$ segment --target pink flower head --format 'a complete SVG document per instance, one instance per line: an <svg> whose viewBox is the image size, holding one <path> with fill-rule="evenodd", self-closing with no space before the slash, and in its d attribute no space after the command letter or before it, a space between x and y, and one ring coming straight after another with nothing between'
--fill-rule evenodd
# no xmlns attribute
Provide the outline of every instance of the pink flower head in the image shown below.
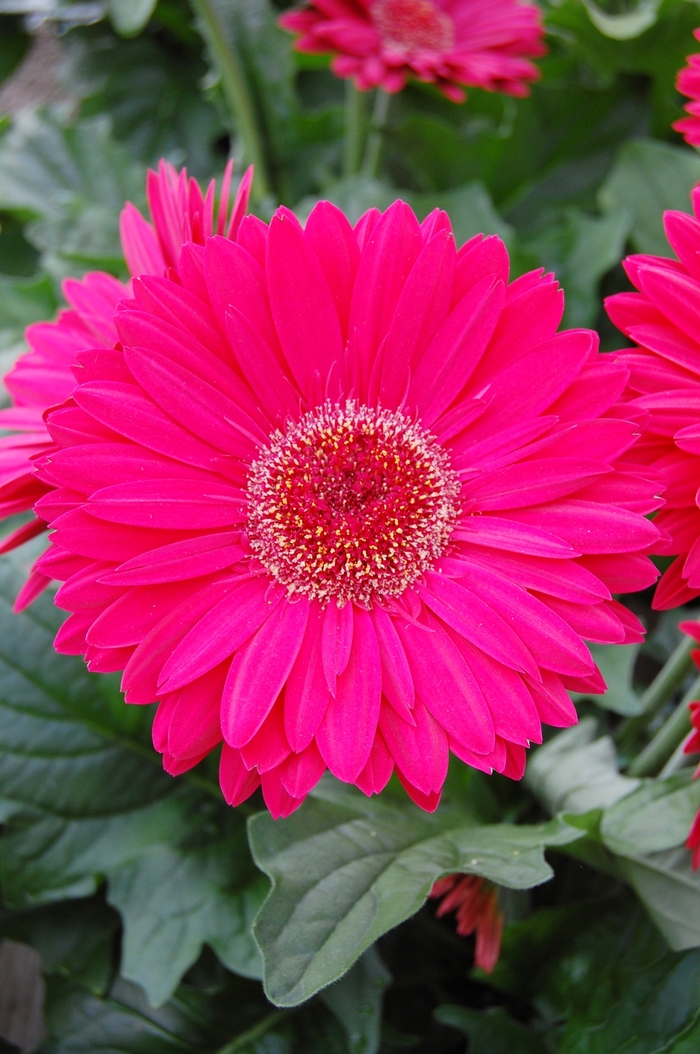
<svg viewBox="0 0 700 1054"><path fill-rule="evenodd" d="M688 65L679 71L676 80L676 88L678 92L690 98L691 101L684 106L685 111L690 115L675 122L672 126L675 130L682 134L689 145L700 146L700 54L694 54L687 57ZM700 29L696 29L693 34L696 39L700 41Z"/></svg>
<svg viewBox="0 0 700 1054"><path fill-rule="evenodd" d="M352 78L360 91L378 87L392 93L402 90L409 77L435 84L447 98L461 103L466 97L461 84L518 96L528 95L528 84L539 78L539 70L523 55L530 58L544 55L542 18L537 5L519 0L338 0L312 0L308 6L282 15L280 25L300 35L295 45L299 51L314 53L335 52L331 67L338 77Z"/></svg>
<svg viewBox="0 0 700 1054"><path fill-rule="evenodd" d="M47 422L58 449L39 460L39 478L54 489L36 505L55 533L39 570L64 582L56 601L71 613L55 640L59 651L84 654L92 671L123 670L127 703L160 702L152 733L168 772L190 768L224 739L220 783L230 804L242 802L260 785L273 816L288 815L328 770L368 794L380 792L394 772L422 808L436 809L451 752L479 769L521 777L528 743L541 741L541 721L564 727L577 720L567 690L603 691L605 686L582 639L608 643L640 640L641 626L610 592L645 588L657 574L643 553L659 535L644 514L657 507L656 490L626 457L637 436L637 421L616 405L629 371L598 353L596 334L584 329L558 333L564 299L553 277L532 272L509 284L508 253L499 238L477 236L457 251L447 215L437 210L421 224L400 200L383 214L370 209L355 227L328 201L316 205L304 230L290 211L279 209L268 226L252 216L242 220L236 243L217 236L182 248L179 265L182 287L157 276L133 280L134 300L120 303L114 322L121 344L78 355L84 380Z"/></svg>
<svg viewBox="0 0 700 1054"><path fill-rule="evenodd" d="M700 477L700 221L686 213L671 211L664 215L666 234L678 260L644 255L631 256L623 262L627 274L639 292L618 294L607 299L606 308L614 324L638 346L616 354L616 361L627 366L630 377L625 398L631 400L631 407L645 413L643 437L631 455L656 474L664 487L665 504L654 519L663 536L656 552L677 557L659 581L654 601L656 609L671 609L700 595L700 509L698 505L698 484ZM693 191L692 198L696 217L700 215L700 188Z"/></svg>
<svg viewBox="0 0 700 1054"><path fill-rule="evenodd" d="M12 407L0 411L0 427L14 433L0 438L0 518L30 510L38 498L52 489L33 473L33 459L54 447L43 420L47 409L66 401L81 374L75 356L98 346L113 346L118 339L113 320L118 301L130 295L130 288L104 272L93 272L81 280L67 279L61 287L69 308L60 311L55 322L39 322L28 327L25 335L31 351L21 356L3 380L12 398ZM204 198L197 182L162 160L158 172L148 172L147 193L153 226L128 202L120 219L122 247L130 274L152 273L180 282L176 267L181 246L186 241L202 242L214 233L234 238L247 206L252 176L250 168L241 182L230 216L228 210L232 166L229 162L224 175L218 213L214 218L215 181L211 181ZM7 552L46 530L45 520L39 516L12 533L0 546L0 553ZM17 600L16 609L24 608L47 586L49 579L35 568Z"/></svg>
<svg viewBox="0 0 700 1054"><path fill-rule="evenodd" d="M499 959L505 919L499 905L497 887L487 880L473 875L453 874L436 881L429 896L433 899L443 898L435 913L438 919L456 909L457 934L461 936L469 936L476 932L475 966L487 973L492 973Z"/></svg>

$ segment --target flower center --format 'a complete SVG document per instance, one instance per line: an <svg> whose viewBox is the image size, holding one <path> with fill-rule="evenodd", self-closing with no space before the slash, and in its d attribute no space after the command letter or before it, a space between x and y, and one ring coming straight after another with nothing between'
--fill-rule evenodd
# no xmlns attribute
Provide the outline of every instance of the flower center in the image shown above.
<svg viewBox="0 0 700 1054"><path fill-rule="evenodd" d="M445 13L438 11L430 0L378 0L371 8L372 18L383 39L384 45L412 52L430 50L444 50L453 46L455 37L452 20Z"/></svg>
<svg viewBox="0 0 700 1054"><path fill-rule="evenodd" d="M328 402L306 414L285 432L274 432L269 445L251 467L248 488L249 507L248 530L251 547L267 571L292 593L300 593L326 602L333 596L340 607L353 599L369 605L374 599L399 595L435 563L445 549L459 514L459 480L451 468L448 454L427 431L398 412L377 410L349 401L342 406Z"/></svg>

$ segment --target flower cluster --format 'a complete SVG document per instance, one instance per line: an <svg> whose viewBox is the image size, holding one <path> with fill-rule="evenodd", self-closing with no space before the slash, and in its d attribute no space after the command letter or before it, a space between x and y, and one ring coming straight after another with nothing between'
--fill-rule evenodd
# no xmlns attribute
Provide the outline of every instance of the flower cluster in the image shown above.
<svg viewBox="0 0 700 1054"><path fill-rule="evenodd" d="M104 272L93 272L81 280L67 279L63 284L63 293L70 308L60 311L56 321L36 323L26 329L26 340L31 350L20 358L4 380L14 405L0 411L0 427L12 433L0 439L0 518L30 510L39 498L51 492L51 485L40 481L33 470L33 460L55 447L43 421L46 411L69 397L83 370L76 357L97 346L112 347L118 339L113 320L118 302L130 295L130 288ZM125 206L120 219L122 247L131 276L147 273L165 277L179 284L180 249L187 242L201 243L214 233L234 238L248 202L253 170L245 173L229 215L232 164L227 166L222 183L218 211L214 216L215 182L211 181L205 197L195 179L188 179L186 169L179 172L162 160L157 173L150 170L147 181L147 196L153 224L149 223L130 202ZM46 520L39 514L3 541L0 553L9 551L46 530ZM16 601L16 610L27 607L46 586L51 579L35 567Z"/></svg>
<svg viewBox="0 0 700 1054"><path fill-rule="evenodd" d="M299 35L295 46L300 52L333 53L332 69L339 77L352 78L361 91L379 87L392 94L404 88L409 77L433 84L448 98L459 103L466 97L461 84L518 96L527 95L529 83L537 79L540 71L528 59L544 55L542 18L537 5L519 0L373 0L312 0L308 6L284 14L280 19L281 26Z"/></svg>
<svg viewBox="0 0 700 1054"><path fill-rule="evenodd" d="M491 974L499 959L505 919L499 905L497 888L490 882L477 876L458 874L447 875L436 882L430 893L430 899L442 899L436 910L436 916L440 918L456 909L456 932L462 937L476 933L475 966Z"/></svg>
<svg viewBox="0 0 700 1054"><path fill-rule="evenodd" d="M288 815L327 770L369 794L381 791L394 771L410 796L425 809L436 809L451 752L479 769L521 777L528 743L541 741L541 723L566 726L577 720L567 690L602 691L605 686L583 640L619 644L642 639L641 625L611 593L644 588L657 576L645 553L660 534L644 516L659 506L658 490L628 454L638 436L638 413L618 403L629 369L599 354L594 332L559 331L564 299L553 277L535 271L509 283L509 258L501 240L478 236L457 250L448 217L437 210L422 223L399 201L383 214L370 209L353 229L339 209L322 201L304 227L283 207L267 225L252 216L241 220L236 240L218 235L184 243L168 277L146 274L132 282L133 299L120 301L113 322L116 334L76 356L80 382L64 404L46 418L54 447L33 462L45 493L35 508L54 533L37 571L62 581L56 602L72 613L56 637L58 650L84 655L92 671L122 671L127 703L160 702L152 734L170 773L187 771L223 740L220 781L227 801L236 805L260 786L273 816Z"/></svg>

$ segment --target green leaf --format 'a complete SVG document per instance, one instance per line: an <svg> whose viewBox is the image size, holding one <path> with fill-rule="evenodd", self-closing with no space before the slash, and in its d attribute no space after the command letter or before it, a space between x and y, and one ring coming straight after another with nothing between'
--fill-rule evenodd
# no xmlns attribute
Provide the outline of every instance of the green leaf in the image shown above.
<svg viewBox="0 0 700 1054"><path fill-rule="evenodd" d="M636 38L656 24L663 0L641 0L634 9L620 14L610 14L603 10L592 0L584 0L585 7L592 22L601 33L610 38L621 41Z"/></svg>
<svg viewBox="0 0 700 1054"><path fill-rule="evenodd" d="M109 882L108 899L121 913L125 926L122 965L122 975L140 984L146 990L153 1005L162 1005L170 996L180 978L197 958L205 941L215 950L224 964L234 971L249 977L260 977L259 953L250 936L252 923L267 893L267 884L263 878L243 886L235 861L248 857L243 832L239 827L228 840L205 843L201 848L161 845L155 851L107 871Z"/></svg>
<svg viewBox="0 0 700 1054"><path fill-rule="evenodd" d="M254 985L229 976L211 994L182 984L173 998L163 1008L155 1009L148 1004L140 988L119 978L105 998L99 998L74 981L55 976L48 978L46 1010L47 1026L56 1054L161 1054L198 1054L219 1049L234 1034L241 1032L265 1014L266 1007ZM261 1048L250 1046L251 1054L262 1054Z"/></svg>
<svg viewBox="0 0 700 1054"><path fill-rule="evenodd" d="M144 194L144 170L132 161L124 149L112 140L109 119L103 116L82 120L73 125L64 125L53 112L39 113L27 111L19 116L9 131L0 141L0 208L34 219L27 229L28 238L43 254L43 267L56 277L97 267L124 274L124 266L119 239L119 213L127 199L141 205Z"/></svg>
<svg viewBox="0 0 700 1054"><path fill-rule="evenodd" d="M692 871L690 853L683 847L666 851L633 857L621 857L620 862L624 874L648 909L649 913L673 950L681 950L700 947L700 873Z"/></svg>
<svg viewBox="0 0 700 1054"><path fill-rule="evenodd" d="M0 566L0 798L10 805L7 826L0 840L0 873L5 901L14 907L91 894L106 876L109 900L121 911L125 929L123 970L144 985L154 1003L164 1001L208 941L229 967L244 975L258 975L261 967L249 927L264 892L264 881L255 871L246 843L243 817L223 804L214 786L210 797L186 780L174 781L163 772L148 739L149 708L126 707L122 701L98 690L102 680L87 673L80 661L57 655L51 646L59 615L45 598L18 616L10 608L18 584L5 561Z"/></svg>
<svg viewBox="0 0 700 1054"><path fill-rule="evenodd" d="M700 781L691 781L690 772L685 772L662 781L653 780L647 781L636 791L606 810L600 826L601 836L610 850L621 855L635 855L674 848L684 843L700 805Z"/></svg>
<svg viewBox="0 0 700 1054"><path fill-rule="evenodd" d="M346 1034L349 1054L378 1054L380 1042L383 994L392 977L381 960L375 947L370 947L343 978L323 992L322 1000L342 1024Z"/></svg>
<svg viewBox="0 0 700 1054"><path fill-rule="evenodd" d="M109 16L116 31L124 36L131 36L140 32L149 20L156 6L157 0L108 0Z"/></svg>
<svg viewBox="0 0 700 1054"><path fill-rule="evenodd" d="M552 816L561 813L582 813L609 806L635 791L641 780L624 777L618 773L615 745L609 736L596 739L597 725L593 718L585 718L577 726L559 733L530 755L525 778L526 783Z"/></svg>
<svg viewBox="0 0 700 1054"><path fill-rule="evenodd" d="M102 31L84 43L74 58L74 78L82 89L81 116L88 117L107 112L112 123L113 137L126 145L132 155L144 163L155 166L160 158L185 161L190 174L208 179L223 163L215 144L226 134L226 127L216 108L202 96L201 82L206 72L206 65L197 53L166 48L159 36L146 35L134 40L121 40Z"/></svg>
<svg viewBox="0 0 700 1054"><path fill-rule="evenodd" d="M530 1029L515 1021L502 1008L493 1008L483 1012L467 1009L461 1006L443 1005L434 1010L434 1016L440 1023L462 1031L470 1038L469 1048L470 1054L537 1054L546 1054L547 1048L539 1037Z"/></svg>
<svg viewBox="0 0 700 1054"><path fill-rule="evenodd" d="M584 693L572 693L575 700L589 699L595 704L602 708L624 716L635 716L641 712L639 698L632 686L633 671L641 646L637 644L627 645L609 645L589 644L591 653L603 676L607 686L606 692L602 695L593 695L589 696Z"/></svg>
<svg viewBox="0 0 700 1054"><path fill-rule="evenodd" d="M663 228L663 211L670 209L690 212L689 193L700 180L700 158L697 153L688 149L646 139L637 139L628 141L620 150L614 166L599 193L600 205L606 213L618 215L626 211L633 216L630 236L638 252L667 256L671 254Z"/></svg>
<svg viewBox="0 0 700 1054"><path fill-rule="evenodd" d="M111 981L114 970L115 943L120 924L118 914L97 898L87 900L69 900L20 911L0 910L0 936L28 943L40 953L45 974L68 975L96 994L103 995Z"/></svg>
<svg viewBox="0 0 700 1054"><path fill-rule="evenodd" d="M258 814L249 820L249 839L256 864L271 878L274 886L255 924L255 934L263 955L266 993L276 1005L295 1006L340 977L379 936L419 911L436 879L447 873L459 871L477 874L510 888L528 888L546 881L552 873L544 857L544 846L571 842L582 834L560 822L537 826L480 825L463 809L445 807L432 817L411 805L390 804L385 800L373 801L330 780L324 780L303 808L287 820L274 822L268 814Z"/></svg>
<svg viewBox="0 0 700 1054"><path fill-rule="evenodd" d="M435 208L443 209L448 213L454 230L456 244L460 246L476 234L498 234L506 244L512 243L514 238L514 229L502 219L495 209L490 196L482 182L475 181L457 189L438 194L411 195L408 199L415 209L421 219Z"/></svg>
<svg viewBox="0 0 700 1054"><path fill-rule="evenodd" d="M623 257L625 242L631 223L631 212L619 210L601 218L590 216L578 209L569 208L560 220L547 224L536 237L525 242L523 247L548 271L554 271L564 288L566 299L564 324L573 327L591 326L595 323L599 307L599 280Z"/></svg>
<svg viewBox="0 0 700 1054"><path fill-rule="evenodd" d="M4 376L17 358L26 348L23 337L25 327L31 323L53 317L57 306L57 301L53 285L45 275L29 279L0 276L0 375Z"/></svg>

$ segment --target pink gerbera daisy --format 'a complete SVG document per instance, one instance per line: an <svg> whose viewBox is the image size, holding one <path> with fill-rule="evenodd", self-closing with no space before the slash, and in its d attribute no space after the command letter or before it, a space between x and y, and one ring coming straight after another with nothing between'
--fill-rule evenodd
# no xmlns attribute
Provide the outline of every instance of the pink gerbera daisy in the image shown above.
<svg viewBox="0 0 700 1054"><path fill-rule="evenodd" d="M641 640L641 625L610 593L647 587L657 574L643 553L659 536L644 515L659 505L655 489L625 456L639 434L635 416L616 405L629 371L598 353L596 334L583 329L557 333L564 299L553 277L531 272L508 285L508 253L499 238L477 236L457 251L447 215L437 210L421 224L405 203L366 213L354 229L339 210L325 201L314 208L304 230L290 211L279 209L268 226L252 216L242 221L236 243L217 236L182 248L179 263L182 288L155 276L134 280L134 300L120 305L114 322L121 343L77 355L84 381L47 422L58 449L39 460L39 477L54 489L36 508L53 528L52 547L39 563L41 572L64 581L56 601L71 613L55 640L59 651L84 654L93 671L122 670L127 703L160 702L152 733L169 772L185 772L222 741L221 784L227 801L239 804L259 786L275 817L295 810L326 769L369 794L381 791L394 770L411 797L425 809L436 809L451 752L475 768L521 777L528 743L541 740L541 721L564 727L577 719L566 689L601 692L605 686L582 639L608 643Z"/></svg>
<svg viewBox="0 0 700 1054"><path fill-rule="evenodd" d="M666 212L664 221L667 236L678 260L639 254L624 261L625 271L639 292L618 294L605 301L612 322L638 346L617 354L616 360L629 368L630 376L626 397L645 414L643 438L631 455L651 468L665 485L665 505L653 520L663 533L663 542L656 552L677 557L660 580L653 605L659 609L673 608L700 595L700 509L697 504L700 475L700 221L684 212ZM691 194L696 218L700 213L700 188Z"/></svg>
<svg viewBox="0 0 700 1054"><path fill-rule="evenodd" d="M513 0L324 0L312 0L307 7L284 14L280 19L281 26L300 35L295 45L299 51L315 53L335 52L331 67L339 77L352 78L360 91L379 86L388 92L400 92L410 76L436 85L445 96L458 103L466 98L461 84L518 96L527 95L529 83L540 77L538 69L527 59L545 54L541 13L535 4Z"/></svg>
<svg viewBox="0 0 700 1054"><path fill-rule="evenodd" d="M30 351L21 356L3 381L12 398L12 407L0 411L0 427L13 433L0 439L0 519L30 510L38 498L52 489L34 475L32 459L54 447L44 422L45 411L67 399L76 384L76 354L98 346L111 346L118 340L113 320L118 301L130 295L130 287L104 272L93 272L81 280L67 279L61 289L70 308L60 311L55 322L35 323L25 331ZM187 241L201 243L214 233L234 238L247 207L252 171L245 174L229 216L229 196L233 164L226 166L217 216L214 212L215 181L211 182L204 198L197 182L162 160L158 172L148 171L147 196L154 225L149 224L131 202L123 210L120 222L122 246L130 274L148 273L180 281L177 271L180 248ZM47 523L37 516L3 541L0 552L7 552L45 531ZM49 579L35 568L16 601L18 611L27 606L47 586Z"/></svg>
<svg viewBox="0 0 700 1054"><path fill-rule="evenodd" d="M689 115L675 122L672 127L683 135L687 143L693 146L700 146L700 54L694 54L687 57L688 65L679 71L676 81L676 89L682 94L690 98L691 102L687 103L684 108ZM696 29L693 34L696 39L700 41L700 29Z"/></svg>

